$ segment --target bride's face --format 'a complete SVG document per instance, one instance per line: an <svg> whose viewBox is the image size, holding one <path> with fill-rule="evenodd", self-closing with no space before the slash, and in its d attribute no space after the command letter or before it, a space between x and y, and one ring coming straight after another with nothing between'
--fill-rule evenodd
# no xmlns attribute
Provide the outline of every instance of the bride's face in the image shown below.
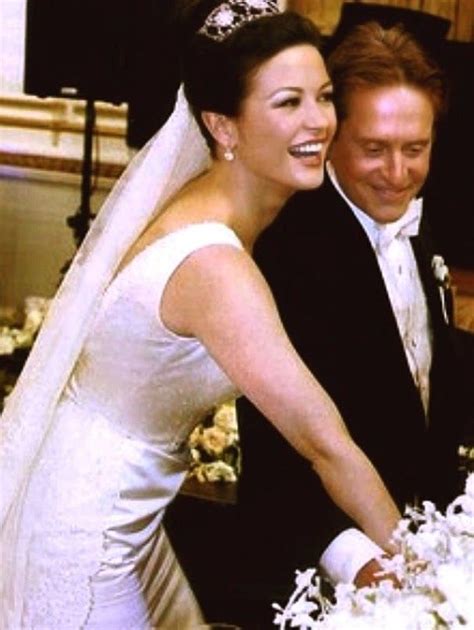
<svg viewBox="0 0 474 630"><path fill-rule="evenodd" d="M324 163L328 147L336 129L336 120L332 97L332 86L321 55L312 45L302 44L285 49L261 65L249 80L247 95L242 104L238 116L232 119L235 135L235 157L251 176L275 186L290 194L296 190L309 189L321 185L324 175Z"/></svg>

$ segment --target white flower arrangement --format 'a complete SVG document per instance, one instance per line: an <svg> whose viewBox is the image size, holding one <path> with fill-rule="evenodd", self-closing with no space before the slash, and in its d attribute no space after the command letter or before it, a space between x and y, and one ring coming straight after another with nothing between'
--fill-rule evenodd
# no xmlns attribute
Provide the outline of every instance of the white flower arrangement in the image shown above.
<svg viewBox="0 0 474 630"><path fill-rule="evenodd" d="M0 355L11 355L18 349L30 348L41 325L47 312L49 306L50 300L40 297L33 296L26 298L24 308L24 319L21 327L13 325L6 325L0 326Z"/></svg>
<svg viewBox="0 0 474 630"><path fill-rule="evenodd" d="M26 297L23 313L22 324L18 323L14 309L6 308L1 308L0 333L0 413L8 395L12 390L24 363L48 310L50 300L42 297Z"/></svg>
<svg viewBox="0 0 474 630"><path fill-rule="evenodd" d="M188 443L190 448L192 461L190 469L189 476L197 478L201 482L213 482L217 481L236 482L239 476L241 463L238 429L235 403L232 401L218 406L210 416L193 430Z"/></svg>
<svg viewBox="0 0 474 630"><path fill-rule="evenodd" d="M424 502L421 512L410 508L397 529L395 537L401 551L391 559L384 561L384 569L395 573L403 586L396 589L390 581L383 581L377 586L358 589L352 584L337 585L334 605L328 602L321 596L319 579L314 568L297 573L296 588L285 608L274 603L277 612L274 623L281 629L291 628L330 630L439 630L448 628L452 630L474 630L474 472L467 477L465 493L452 502L443 516L431 502Z"/></svg>

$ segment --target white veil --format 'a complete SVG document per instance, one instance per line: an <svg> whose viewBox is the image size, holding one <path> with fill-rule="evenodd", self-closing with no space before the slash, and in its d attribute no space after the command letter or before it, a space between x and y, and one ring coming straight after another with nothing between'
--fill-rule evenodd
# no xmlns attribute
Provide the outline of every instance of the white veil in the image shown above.
<svg viewBox="0 0 474 630"><path fill-rule="evenodd" d="M189 108L181 86L173 114L161 129L134 158L107 198L74 260L53 302L26 364L0 418L0 529L9 519L8 531L14 530L14 514L22 513L19 501L31 470L53 423L55 406L75 364L104 291L111 280L123 256L150 221L185 183L207 167L210 158L208 149ZM5 545L4 530L0 536L1 545Z"/></svg>

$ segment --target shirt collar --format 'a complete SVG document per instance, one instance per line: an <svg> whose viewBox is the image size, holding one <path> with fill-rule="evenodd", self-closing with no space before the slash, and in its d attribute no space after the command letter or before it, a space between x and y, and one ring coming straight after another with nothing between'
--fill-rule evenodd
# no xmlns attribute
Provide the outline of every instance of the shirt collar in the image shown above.
<svg viewBox="0 0 474 630"><path fill-rule="evenodd" d="M370 241L373 248L375 249L379 240L380 231L386 228L386 226L390 226L390 230L397 231L399 223L405 222L405 217L408 212L421 212L422 202L422 198L412 199L406 212L400 219L389 224L382 224L374 220L351 201L343 191L337 179L334 167L328 159L326 166L327 173L332 183L338 192L351 209L366 233Z"/></svg>

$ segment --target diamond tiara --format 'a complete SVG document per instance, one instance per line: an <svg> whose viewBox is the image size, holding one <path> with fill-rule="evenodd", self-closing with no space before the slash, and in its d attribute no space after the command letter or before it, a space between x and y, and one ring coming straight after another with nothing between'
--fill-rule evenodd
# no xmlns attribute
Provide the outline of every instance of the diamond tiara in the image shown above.
<svg viewBox="0 0 474 630"><path fill-rule="evenodd" d="M280 13L277 2L277 0L227 0L218 6L210 13L205 22L198 32L216 41L221 42L229 36L244 24L258 19L265 16L274 15Z"/></svg>

